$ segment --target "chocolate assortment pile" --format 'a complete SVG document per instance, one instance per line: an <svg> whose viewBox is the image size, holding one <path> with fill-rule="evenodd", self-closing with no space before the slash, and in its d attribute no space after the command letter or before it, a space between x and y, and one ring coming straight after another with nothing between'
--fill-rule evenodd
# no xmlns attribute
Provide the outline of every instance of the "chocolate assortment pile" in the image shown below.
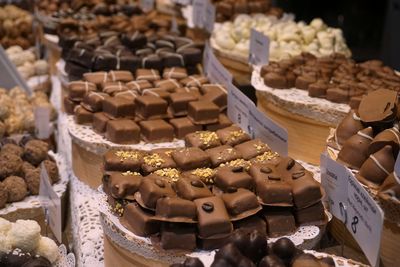
<svg viewBox="0 0 400 267"><path fill-rule="evenodd" d="M152 243L165 249L194 250L198 246L204 249L214 249L220 247L228 241L236 229L256 229L266 236L274 237L294 233L299 225L323 224L325 220L320 184L313 179L313 175L293 159L288 157L280 157L269 149L266 144L257 139L253 139L239 127L235 125L215 131L198 131L185 136L186 147L178 149L160 149L152 151L127 151L109 150L104 157L104 166L103 189L114 212L120 216L121 223L138 236L152 237Z"/></svg>
<svg viewBox="0 0 400 267"><path fill-rule="evenodd" d="M0 156L0 208L4 207L6 203L21 201L28 195L39 195L40 174L41 172L40 166L43 162L47 171L51 184L55 183L60 180L57 164L48 154L49 146L46 142L32 138L34 137L26 135L17 142L15 139L8 138L4 138L1 143Z"/></svg>
<svg viewBox="0 0 400 267"><path fill-rule="evenodd" d="M80 79L84 73L92 71L126 70L134 73L139 68L155 69L161 72L166 68L177 67L185 67L190 75L198 72L197 66L202 62L202 49L189 38L181 37L168 33L160 34L152 34L148 36L137 29L136 31L120 34L117 32L105 32L84 41L73 42L73 46L69 48L63 47L66 62L65 71L68 73L70 80Z"/></svg>
<svg viewBox="0 0 400 267"><path fill-rule="evenodd" d="M91 124L97 133L104 134L107 139L115 143L134 144L144 140L151 143L164 142L170 142L177 138L182 139L186 134L201 130L215 130L233 124L224 113L227 106L227 95L225 87L215 84L209 84L207 78L201 75L189 75L187 69L180 67L169 67L160 72L156 69L137 69L134 77L131 72L127 71L93 72L84 74L85 81L73 81L68 86L68 95L64 100L64 106L67 112L75 115L75 121L79 124Z"/></svg>
<svg viewBox="0 0 400 267"><path fill-rule="evenodd" d="M237 1L233 0L214 0L216 7L216 22L222 22L234 19L235 16L239 14L249 14L262 13L268 15L279 17L283 16L283 9L276 7L272 7L272 0L252 0L248 1L242 0Z"/></svg>
<svg viewBox="0 0 400 267"><path fill-rule="evenodd" d="M397 180L393 178L393 172L395 163L400 147L400 134L398 126L398 109L399 105L398 92L385 89L380 89L369 93L361 98L361 102L357 110L352 110L338 126L332 141L330 145L340 150L338 154L337 160L350 168L358 171L356 178L363 184L374 190L378 190L381 186L386 190L390 189L389 183L394 186L398 184Z"/></svg>
<svg viewBox="0 0 400 267"><path fill-rule="evenodd" d="M0 44L5 48L16 45L20 46L25 49L31 47L34 43L34 38L33 34L32 27L33 16L28 12L13 5L6 5L2 7L0 5Z"/></svg>
<svg viewBox="0 0 400 267"><path fill-rule="evenodd" d="M330 257L324 257L318 258L313 255L296 248L292 241L287 238L281 238L269 245L263 234L256 230L250 231L242 230L238 230L231 238L229 243L220 248L215 255L211 267L233 267L237 266L244 267L327 267L335 267L335 261ZM182 263L173 264L169 267L204 267L204 264L197 258L188 258Z"/></svg>
<svg viewBox="0 0 400 267"><path fill-rule="evenodd" d="M376 60L372 60L361 63L357 63L350 59L346 58L340 54L333 54L329 56L317 58L311 54L304 53L291 59L276 61L272 61L267 65L263 66L260 73L266 85L275 89L286 89L295 88L304 90L308 90L309 96L314 97L324 98L336 103L347 103L354 109L358 108L361 100L362 96L372 91L383 88L392 90L396 92L400 90L400 78L392 68L383 65L382 61Z"/></svg>

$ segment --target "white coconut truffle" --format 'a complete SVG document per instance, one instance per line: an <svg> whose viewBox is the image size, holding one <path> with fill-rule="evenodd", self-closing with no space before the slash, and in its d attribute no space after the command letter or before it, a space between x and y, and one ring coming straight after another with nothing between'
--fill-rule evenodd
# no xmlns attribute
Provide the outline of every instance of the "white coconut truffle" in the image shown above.
<svg viewBox="0 0 400 267"><path fill-rule="evenodd" d="M9 240L5 234L5 236L1 235L0 238L0 255L8 253L12 250L11 242L10 244Z"/></svg>
<svg viewBox="0 0 400 267"><path fill-rule="evenodd" d="M40 232L41 228L37 222L32 220L17 220L12 226L7 237L8 240L11 244L12 248L19 248L24 251L28 252L33 251L37 248L40 237Z"/></svg>
<svg viewBox="0 0 400 267"><path fill-rule="evenodd" d="M9 47L6 51L7 54L9 55L19 53L23 51L22 47L18 46L19 45L16 45Z"/></svg>
<svg viewBox="0 0 400 267"><path fill-rule="evenodd" d="M39 241L36 250L36 254L37 254L46 258L52 263L56 262L59 256L58 247L57 245L52 239L45 237L42 236Z"/></svg>
<svg viewBox="0 0 400 267"><path fill-rule="evenodd" d="M11 228L12 224L12 223L7 220L0 217L0 236L6 236Z"/></svg>
<svg viewBox="0 0 400 267"><path fill-rule="evenodd" d="M48 73L48 63L44 60L36 60L38 61L34 62L34 66L36 75L43 75Z"/></svg>

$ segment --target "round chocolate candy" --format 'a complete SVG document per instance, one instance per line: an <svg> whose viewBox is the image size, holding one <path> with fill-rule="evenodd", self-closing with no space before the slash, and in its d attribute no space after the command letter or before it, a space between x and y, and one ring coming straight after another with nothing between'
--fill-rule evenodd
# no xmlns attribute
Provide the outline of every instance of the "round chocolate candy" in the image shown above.
<svg viewBox="0 0 400 267"><path fill-rule="evenodd" d="M261 259L261 260L258 265L258 267L285 267L285 265L283 261L278 257L275 255L268 255Z"/></svg>
<svg viewBox="0 0 400 267"><path fill-rule="evenodd" d="M266 237L261 233L257 230L252 230L254 231L250 232L249 239L249 244L246 249L244 255L251 259L252 261L257 262L258 262L267 254L268 250L268 245Z"/></svg>
<svg viewBox="0 0 400 267"><path fill-rule="evenodd" d="M290 259L294 256L296 249L293 243L290 239L286 238L282 238L278 240L272 245L272 251L280 258L285 261Z"/></svg>

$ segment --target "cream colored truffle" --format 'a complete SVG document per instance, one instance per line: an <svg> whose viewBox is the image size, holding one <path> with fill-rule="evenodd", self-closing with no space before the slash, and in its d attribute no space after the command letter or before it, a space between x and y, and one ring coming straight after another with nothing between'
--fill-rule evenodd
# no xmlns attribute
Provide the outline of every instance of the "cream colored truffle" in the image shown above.
<svg viewBox="0 0 400 267"><path fill-rule="evenodd" d="M34 66L36 75L44 75L48 73L48 63L44 60L38 60L34 62Z"/></svg>
<svg viewBox="0 0 400 267"><path fill-rule="evenodd" d="M5 219L0 217L0 236L6 236L11 228L12 224L12 223Z"/></svg>
<svg viewBox="0 0 400 267"><path fill-rule="evenodd" d="M36 249L36 254L37 254L46 258L52 263L56 262L59 256L58 247L54 241L52 239L45 237L42 236L39 240L38 245Z"/></svg>
<svg viewBox="0 0 400 267"><path fill-rule="evenodd" d="M41 238L40 233L41 228L37 222L32 220L17 220L12 226L7 237L11 244L12 248L19 248L24 251L28 252L35 251L38 245L40 238Z"/></svg>

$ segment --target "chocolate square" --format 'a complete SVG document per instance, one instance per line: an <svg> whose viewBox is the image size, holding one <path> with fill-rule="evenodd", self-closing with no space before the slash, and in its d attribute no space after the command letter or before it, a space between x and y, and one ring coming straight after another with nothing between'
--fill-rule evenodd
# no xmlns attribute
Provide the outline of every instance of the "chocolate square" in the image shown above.
<svg viewBox="0 0 400 267"><path fill-rule="evenodd" d="M108 95L103 93L95 92L90 92L84 97L82 103L80 104L86 108L86 109L91 111L92 112L98 112L102 110L103 101Z"/></svg>
<svg viewBox="0 0 400 267"><path fill-rule="evenodd" d="M122 82L118 82L120 81L116 82L108 82L103 85L103 92L110 95L115 95L116 93L126 91L130 89Z"/></svg>
<svg viewBox="0 0 400 267"><path fill-rule="evenodd" d="M89 92L96 91L96 85L93 83L85 81L73 81L68 84L68 98L74 101L81 101Z"/></svg>
<svg viewBox="0 0 400 267"><path fill-rule="evenodd" d="M214 184L215 175L216 171L214 169L210 168L198 168L196 169L184 172L183 174L184 176L189 178L190 179L199 179L205 183L205 184L210 185Z"/></svg>
<svg viewBox="0 0 400 267"><path fill-rule="evenodd" d="M219 188L225 192L230 188L232 187L237 188L241 188L252 189L254 185L254 181L252 177L245 171L243 167L222 167L217 170L215 179L215 183Z"/></svg>
<svg viewBox="0 0 400 267"><path fill-rule="evenodd" d="M196 249L196 231L195 226L186 224L168 223L163 223L161 230L161 247L166 250L171 249L176 249L187 250L191 251Z"/></svg>
<svg viewBox="0 0 400 267"><path fill-rule="evenodd" d="M174 160L172 159L170 150L164 150L160 151L154 151L150 153L143 158L144 161L142 165L142 169L145 174L148 174L157 170L165 168L175 168L176 164Z"/></svg>
<svg viewBox="0 0 400 267"><path fill-rule="evenodd" d="M299 210L295 210L295 214L296 222L300 225L319 222L323 221L325 218L325 214L324 207L321 201L320 201L315 204L306 208L301 209Z"/></svg>
<svg viewBox="0 0 400 267"><path fill-rule="evenodd" d="M193 201L195 199L212 196L213 195L209 189L206 186L200 179L192 179L184 177L180 179L175 183L175 189L177 193L181 198Z"/></svg>
<svg viewBox="0 0 400 267"><path fill-rule="evenodd" d="M201 85L207 83L208 81L207 77L206 77L202 75L191 75L184 79L180 80L180 84L181 83L185 86L189 87L193 86L201 88L199 87L203 86Z"/></svg>
<svg viewBox="0 0 400 267"><path fill-rule="evenodd" d="M252 232L252 231L256 230L262 234L263 236L267 236L267 227L266 222L257 215L254 215L247 218L237 221L234 222L234 228L241 231Z"/></svg>
<svg viewBox="0 0 400 267"><path fill-rule="evenodd" d="M156 209L156 204L158 199L166 197L173 197L176 195L171 186L171 184L166 181L162 179L152 179L144 178L139 188L139 191L141 195L141 198L145 206L151 209Z"/></svg>
<svg viewBox="0 0 400 267"><path fill-rule="evenodd" d="M158 88L161 88L170 92L174 92L176 88L178 88L181 86L179 82L178 82L174 79L162 79L164 80L159 80L154 82L154 86Z"/></svg>
<svg viewBox="0 0 400 267"><path fill-rule="evenodd" d="M146 141L151 142L169 142L173 140L174 138L174 128L168 123L163 120L151 120L147 121L141 121L139 124L141 128L141 131L142 135Z"/></svg>
<svg viewBox="0 0 400 267"><path fill-rule="evenodd" d="M135 172L128 171L126 172L115 172L110 175L109 181L110 191L113 198L120 199L127 199L134 200L134 195L138 190L141 183L143 177L139 173Z"/></svg>
<svg viewBox="0 0 400 267"><path fill-rule="evenodd" d="M104 167L105 171L117 171L122 172L131 171L135 172L140 171L141 166L143 163L143 157L146 155L142 151L128 150L130 151L118 150L108 150L103 157L104 159Z"/></svg>
<svg viewBox="0 0 400 267"><path fill-rule="evenodd" d="M207 101L211 101L219 107L220 111L226 109L227 105L227 92L225 88L220 85L216 84L217 85L204 85L202 86L205 93L201 98L201 100Z"/></svg>
<svg viewBox="0 0 400 267"><path fill-rule="evenodd" d="M72 115L74 114L74 110L77 105L79 105L79 102L75 102L72 100L67 96L66 95L63 99L64 109L67 114Z"/></svg>
<svg viewBox="0 0 400 267"><path fill-rule="evenodd" d="M133 90L140 92L145 89L150 88L154 87L153 86L150 81L144 80L136 80L138 81L133 81L126 83L126 87L127 85L128 89Z"/></svg>
<svg viewBox="0 0 400 267"><path fill-rule="evenodd" d="M198 220L198 225L199 235L203 238L207 238L212 237L216 235L220 236L225 235L229 235L232 231L233 227L230 221L228 213L225 207L224 203L221 198L214 196L210 197L204 198L194 200L196 205Z"/></svg>
<svg viewBox="0 0 400 267"><path fill-rule="evenodd" d="M139 236L147 237L160 231L161 222L154 220L154 216L142 210L137 203L130 203L124 207L124 212L122 220L124 225L131 231L135 234Z"/></svg>
<svg viewBox="0 0 400 267"><path fill-rule="evenodd" d="M221 145L221 143L216 133L211 131L196 131L196 132L189 134L185 137L185 145L188 147L197 147L203 150L219 146Z"/></svg>
<svg viewBox="0 0 400 267"><path fill-rule="evenodd" d="M135 106L134 102L127 100L129 99L118 97L108 97L104 99L103 104L103 110L105 114L111 118L119 118L123 117L128 118L134 118L135 116Z"/></svg>
<svg viewBox="0 0 400 267"><path fill-rule="evenodd" d="M179 139L182 139L188 134L201 130L201 125L194 125L187 117L183 117L181 118L171 119L169 122L174 128L175 137Z"/></svg>
<svg viewBox="0 0 400 267"><path fill-rule="evenodd" d="M116 143L125 144L132 144L140 142L140 129L138 125L134 121L127 119L118 119L116 120L112 120L107 123L106 133L105 134L106 138L112 142Z"/></svg>
<svg viewBox="0 0 400 267"><path fill-rule="evenodd" d="M169 100L170 95L171 95L169 91L162 88L150 88L148 89L144 89L142 92L142 96L148 96L146 95L158 97L163 99L167 101Z"/></svg>
<svg viewBox="0 0 400 267"><path fill-rule="evenodd" d="M249 135L243 130L238 126L234 125L223 129L217 130L217 134L223 144L227 144L233 146L235 146L239 144L250 140L251 139Z"/></svg>
<svg viewBox="0 0 400 267"><path fill-rule="evenodd" d="M257 197L254 193L246 189L241 188L235 189L229 192L222 194L221 197L229 214L232 216L236 216L240 214L244 213L248 211L254 210L260 207Z"/></svg>
<svg viewBox="0 0 400 267"><path fill-rule="evenodd" d="M270 149L265 143L264 143L259 139L255 139L240 144L235 146L235 148L242 156L245 160L248 160L264 153L271 150Z"/></svg>
<svg viewBox="0 0 400 267"><path fill-rule="evenodd" d="M106 116L104 112L98 112L93 114L93 121L92 126L93 130L98 133L104 133L106 130L107 122L111 119L107 116Z"/></svg>
<svg viewBox="0 0 400 267"><path fill-rule="evenodd" d="M188 111L188 106L189 102L195 101L199 98L197 96L191 93L173 93L169 95L170 108L171 106L172 110L172 111L175 116L182 116L187 115Z"/></svg>
<svg viewBox="0 0 400 267"><path fill-rule="evenodd" d="M278 210L274 210L268 211L268 208L263 214L265 220L266 220L268 232L268 236L271 237L276 237L284 235L290 234L296 231L296 226L294 217L292 213L287 209Z"/></svg>
<svg viewBox="0 0 400 267"><path fill-rule="evenodd" d="M156 215L160 217L167 218L186 218L189 220L196 220L197 216L196 211L196 207L193 201L191 201L177 197L165 197L157 200L156 207Z"/></svg>
<svg viewBox="0 0 400 267"><path fill-rule="evenodd" d="M109 78L108 73L103 71L101 71L97 72L84 73L84 75L83 75L85 80L98 86L99 88L100 86L100 85L109 81L110 81Z"/></svg>
<svg viewBox="0 0 400 267"><path fill-rule="evenodd" d="M139 94L138 95L137 91L129 90L121 92L119 92L114 94L114 97L117 97L124 98L134 103L137 96L138 98Z"/></svg>
<svg viewBox="0 0 400 267"><path fill-rule="evenodd" d="M216 130L222 129L228 127L232 125L232 121L225 115L226 114L220 113L218 118L218 122L213 124L207 124L206 126L206 130L211 131L218 131Z"/></svg>
<svg viewBox="0 0 400 267"><path fill-rule="evenodd" d="M108 75L109 75L111 81L116 82L121 81L119 82L124 82L124 83L132 81L134 78L131 72L129 71L119 70L117 71L114 70L110 71Z"/></svg>
<svg viewBox="0 0 400 267"><path fill-rule="evenodd" d="M136 80L142 80L153 81L160 80L160 75L158 70L154 69L139 69L137 70L136 71Z"/></svg>
<svg viewBox="0 0 400 267"><path fill-rule="evenodd" d="M166 79L175 79L180 80L185 78L189 76L188 75L186 69L181 67L174 67L170 68L165 68L163 72L163 78Z"/></svg>
<svg viewBox="0 0 400 267"><path fill-rule="evenodd" d="M201 125L214 123L218 122L219 110L218 106L213 103L209 101L194 101L189 103L188 108L188 118L192 120L193 123L197 124L201 124Z"/></svg>
<svg viewBox="0 0 400 267"><path fill-rule="evenodd" d="M298 179L296 179L291 182L293 199L296 208L299 209L307 207L319 201L322 197L320 186L320 184L312 178L308 176L305 176Z"/></svg>
<svg viewBox="0 0 400 267"><path fill-rule="evenodd" d="M74 117L77 124L88 124L92 123L93 119L93 113L87 110L83 107L81 105L77 105L79 106L76 106L74 112L75 116Z"/></svg>
<svg viewBox="0 0 400 267"><path fill-rule="evenodd" d="M218 167L220 164L232 161L237 159L241 157L240 153L232 147L228 145L224 145L212 148L206 150L206 152L209 156L213 167Z"/></svg>
<svg viewBox="0 0 400 267"><path fill-rule="evenodd" d="M184 148L175 150L172 152L172 156L178 167L182 169L183 170L188 170L203 167L208 167L210 164L210 160L209 156L205 152L198 148L194 147L189 147L191 148Z"/></svg>
<svg viewBox="0 0 400 267"><path fill-rule="evenodd" d="M138 115L145 119L161 117L166 115L167 114L168 102L163 99L159 97L150 95L145 95L147 96L140 96L135 99L136 109Z"/></svg>
<svg viewBox="0 0 400 267"><path fill-rule="evenodd" d="M166 53L162 53L163 64L165 68L174 67L184 67L185 64L183 56L181 54L169 52L167 51ZM162 49L158 49L157 52L160 50Z"/></svg>
<svg viewBox="0 0 400 267"><path fill-rule="evenodd" d="M192 66L201 63L202 59L202 52L201 50L197 48L189 47L190 48L185 48L179 51L179 53L183 55L184 61L187 66Z"/></svg>

